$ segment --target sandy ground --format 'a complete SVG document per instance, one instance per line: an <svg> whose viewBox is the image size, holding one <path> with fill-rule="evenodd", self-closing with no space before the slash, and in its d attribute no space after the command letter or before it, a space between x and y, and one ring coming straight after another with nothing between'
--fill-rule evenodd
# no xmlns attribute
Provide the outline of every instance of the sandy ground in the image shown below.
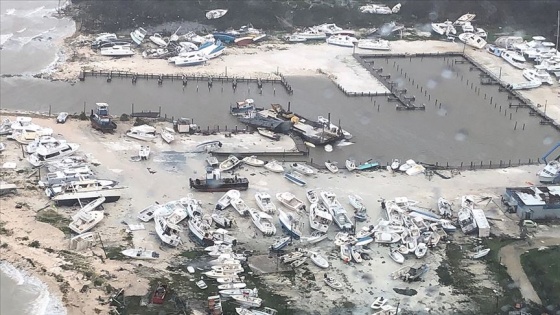
<svg viewBox="0 0 560 315"><path fill-rule="evenodd" d="M187 153L199 142L218 139L231 149L245 150L249 146L262 151L277 145L256 135L236 135L227 139L223 135L207 136L182 136L169 146L158 139L151 143L152 153L149 161L133 162L129 158L138 154L138 148L142 143L124 136L127 127L121 123L114 135L103 135L91 129L87 123L71 120L59 126L51 119L34 119L36 123L54 129L56 135L80 144L80 153L101 165L92 166L100 178L115 179L126 188L120 201L105 206L106 218L92 231L99 232L106 247L124 246L130 247L126 240L126 223L140 223L135 217L139 211L156 201L163 202L180 199L190 193L201 200L206 213L210 213L221 194L192 192L188 186L188 178L203 176L205 154ZM291 184L278 174L271 173L262 168L243 166L236 173L250 179L250 189L241 195L250 206L256 208L253 195L258 191L267 191L273 196L279 192L289 191L305 200L305 188L319 188L335 192L343 204L350 209L346 196L351 193L360 194L364 199L371 219L358 227L375 223L381 215L379 200L405 196L418 201L423 207L435 208L438 196L443 196L458 205L461 195L467 194L499 200L499 196L507 186L523 186L536 181L537 166L465 172L446 180L436 177L429 180L423 176L412 177L383 171L354 175L342 170L340 174L325 173L324 169L307 179L307 186L303 188ZM95 299L100 296L107 301L108 294L85 279L83 274L60 267L69 262L59 253L68 248L68 237L55 227L35 220L37 211L50 203L43 192L34 188L34 178L25 172L18 175L19 170L27 170L30 166L21 156L20 146L14 142L1 139L9 147L0 156L0 162L14 161L18 164L15 171L2 171L2 178L21 187L16 195L2 197L0 204L1 221L6 222L5 228L14 231L11 236L2 235L2 242L9 244L0 251L2 258L33 273L43 280L63 299L71 314L92 314L95 307L105 313L108 308ZM389 278L390 273L402 267L388 258L388 248L372 244L369 251L372 260L361 264L344 264L339 257L339 250L329 241L325 240L313 249L327 256L331 266L326 272L344 283L344 300L355 304L366 312L375 296L385 296L393 306L400 302L401 308L421 313L431 310L434 315L450 313L464 297L452 292L452 288L440 285L435 271L442 259L444 243L422 260L409 258L404 265L426 263L431 267L422 282L407 283ZM153 268L154 274L146 275L138 272L138 262L102 260L103 252L99 246L81 252L71 251L89 263L97 275L105 275L111 285L116 288L125 288L126 295L144 295L149 291L147 276L164 275L168 263L182 250L194 248L194 244L184 235L184 244L178 249L161 247L152 222L144 224L146 229L133 232L133 246L157 250L162 256L157 262L141 261L142 265ZM292 306L322 312L336 300L340 306L340 292L331 291L320 279L324 271L310 263L306 268L317 276L318 281L310 282L301 277L302 270L297 271L296 285L292 286L286 278L275 275L264 276L266 283L281 293L290 296ZM238 217L234 210L228 209L229 214L235 217L238 227L231 232L249 249L265 254L275 239L261 237L249 219ZM495 233L513 234L516 229L516 224L493 203L483 207L488 215L505 221L491 221ZM396 293L393 288L410 288L419 292L410 298ZM77 209L49 206L63 216L70 217ZM58 274L68 282L68 292L61 291L62 285L55 280ZM493 280L485 278L481 285L497 287ZM87 283L91 289L87 294L77 293ZM32 248L28 244L37 239L41 244L39 248ZM337 229L332 226L328 237L333 240ZM484 264L474 263L473 268L484 271ZM22 209L15 209L15 203L27 203ZM306 223L303 228L305 235L311 232ZM275 218L278 231L281 227Z"/></svg>

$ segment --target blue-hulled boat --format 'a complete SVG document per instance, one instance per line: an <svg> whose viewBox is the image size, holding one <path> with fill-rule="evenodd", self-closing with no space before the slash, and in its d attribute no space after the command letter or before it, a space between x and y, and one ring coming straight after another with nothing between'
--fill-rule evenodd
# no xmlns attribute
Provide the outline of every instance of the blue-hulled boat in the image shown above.
<svg viewBox="0 0 560 315"><path fill-rule="evenodd" d="M379 167L379 163L377 162L373 162L370 160L367 161L357 166L357 170L366 170L374 168Z"/></svg>
<svg viewBox="0 0 560 315"><path fill-rule="evenodd" d="M302 177L298 172L294 171L290 172L288 172L284 173L284 177L288 180L295 184L299 186L305 186L306 184Z"/></svg>
<svg viewBox="0 0 560 315"><path fill-rule="evenodd" d="M234 35L227 33L219 32L213 33L213 35L216 40L220 40L223 43L229 44L234 42L236 38Z"/></svg>

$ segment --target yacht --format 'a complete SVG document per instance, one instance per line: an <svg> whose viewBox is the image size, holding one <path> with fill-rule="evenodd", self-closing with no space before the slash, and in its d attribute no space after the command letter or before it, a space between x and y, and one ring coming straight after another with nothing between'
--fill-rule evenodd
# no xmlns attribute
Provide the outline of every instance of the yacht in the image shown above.
<svg viewBox="0 0 560 315"><path fill-rule="evenodd" d="M384 15L389 15L394 13L391 8L385 5L379 4L367 4L369 5L364 5L359 8L362 13L366 13Z"/></svg>
<svg viewBox="0 0 560 315"><path fill-rule="evenodd" d="M211 229L212 219L207 216L195 216L190 218L188 222L188 226L191 236L193 236L195 241L199 244L205 246L212 246L214 242L212 240L211 233Z"/></svg>
<svg viewBox="0 0 560 315"><path fill-rule="evenodd" d="M154 127L147 125L142 125L140 126L136 126L131 128L126 134L127 136L135 139L144 141L148 141L152 140L156 138L156 130Z"/></svg>
<svg viewBox="0 0 560 315"><path fill-rule="evenodd" d="M360 39L358 42L357 47L361 49L374 50L390 50L390 46L389 41L381 39Z"/></svg>
<svg viewBox="0 0 560 315"><path fill-rule="evenodd" d="M259 211L250 211L250 215L253 222L258 229L266 236L271 236L275 234L276 233L276 229L273 223L272 218L271 216L263 212Z"/></svg>
<svg viewBox="0 0 560 315"><path fill-rule="evenodd" d="M78 144L62 142L58 142L56 143L51 143L42 145L37 147L36 152L28 156L27 159L31 165L35 166L35 167L43 165L46 162L57 160L65 156L72 155L78 150L79 146Z"/></svg>
<svg viewBox="0 0 560 315"><path fill-rule="evenodd" d="M132 49L130 45L113 45L115 46L107 47L102 47L100 50L100 54L104 56L122 57L134 55L134 51Z"/></svg>
<svg viewBox="0 0 560 315"><path fill-rule="evenodd" d="M310 223L310 227L315 230L326 233L331 224L333 220L331 215L325 207L321 204L317 203L313 203L310 207L309 218Z"/></svg>
<svg viewBox="0 0 560 315"><path fill-rule="evenodd" d="M482 49L487 43L484 39L477 35L473 33L463 33L458 36L461 41L467 45L471 46L478 49Z"/></svg>
<svg viewBox="0 0 560 315"><path fill-rule="evenodd" d="M204 55L199 52L191 52L182 56L178 56L170 58L168 60L175 63L176 66L192 66L199 65L205 63L208 59L208 57Z"/></svg>
<svg viewBox="0 0 560 315"><path fill-rule="evenodd" d="M543 83L551 85L555 82L554 81L551 76L546 70L530 69L526 69L524 70L523 71L523 75L527 80L532 81L540 81Z"/></svg>
<svg viewBox="0 0 560 315"><path fill-rule="evenodd" d="M456 30L451 21L448 20L442 23L432 23L431 25L434 32L440 35L444 35L449 36L451 33L452 35L456 34Z"/></svg>
<svg viewBox="0 0 560 315"><path fill-rule="evenodd" d="M324 32L313 28L309 28L301 32L295 33L290 37L291 41L297 40L296 41L318 40L323 40L327 38L327 34Z"/></svg>
<svg viewBox="0 0 560 315"><path fill-rule="evenodd" d="M326 42L329 44L344 47L350 47L350 48L354 47L358 40L354 37L346 35L333 35L326 39Z"/></svg>
<svg viewBox="0 0 560 315"><path fill-rule="evenodd" d="M560 164L557 160L553 160L548 163L547 164L544 168L537 173L538 178L539 176L539 181L546 184L553 183L555 179L559 176L560 176Z"/></svg>
<svg viewBox="0 0 560 315"><path fill-rule="evenodd" d="M120 187L106 187L102 188L95 182L91 180L84 180L80 181L72 182L66 185L64 190L50 198L58 205L69 205L69 206L83 202L94 200L100 197L105 197L107 203L117 201L121 197Z"/></svg>
<svg viewBox="0 0 560 315"><path fill-rule="evenodd" d="M330 23L326 23L313 27L315 29L325 33L327 36L334 35L342 35L355 36L355 32L351 30L342 29L335 24Z"/></svg>
<svg viewBox="0 0 560 315"><path fill-rule="evenodd" d="M463 32L466 33L474 33L474 29L475 30L471 22L463 22L461 26Z"/></svg>
<svg viewBox="0 0 560 315"><path fill-rule="evenodd" d="M500 54L500 56L510 64L516 68L521 69L525 69L525 64L524 64L526 60L522 55L514 51L510 50L502 50Z"/></svg>
<svg viewBox="0 0 560 315"><path fill-rule="evenodd" d="M165 217L156 215L154 218L155 224L156 233L157 233L162 242L175 247L182 243L180 235L182 229L178 226L167 221Z"/></svg>

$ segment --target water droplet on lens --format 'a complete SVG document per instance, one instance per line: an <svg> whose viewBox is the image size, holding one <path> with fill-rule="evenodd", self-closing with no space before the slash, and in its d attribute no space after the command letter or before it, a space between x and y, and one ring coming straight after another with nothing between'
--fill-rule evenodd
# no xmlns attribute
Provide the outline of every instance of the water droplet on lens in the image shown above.
<svg viewBox="0 0 560 315"><path fill-rule="evenodd" d="M462 129L458 131L455 136L454 139L458 141L465 141L467 139L468 135L468 131L464 129Z"/></svg>
<svg viewBox="0 0 560 315"><path fill-rule="evenodd" d="M434 80L431 79L427 81L426 86L427 89L433 89L437 86L437 82Z"/></svg>
<svg viewBox="0 0 560 315"><path fill-rule="evenodd" d="M437 113L439 116L443 116L442 117L447 115L447 110L445 108L441 108L437 110Z"/></svg>
<svg viewBox="0 0 560 315"><path fill-rule="evenodd" d="M553 142L553 138L549 136L545 137L543 140L543 144L547 146L551 145Z"/></svg>
<svg viewBox="0 0 560 315"><path fill-rule="evenodd" d="M448 79L452 78L453 74L453 72L452 71L448 69L444 69L441 74L442 77L446 79Z"/></svg>

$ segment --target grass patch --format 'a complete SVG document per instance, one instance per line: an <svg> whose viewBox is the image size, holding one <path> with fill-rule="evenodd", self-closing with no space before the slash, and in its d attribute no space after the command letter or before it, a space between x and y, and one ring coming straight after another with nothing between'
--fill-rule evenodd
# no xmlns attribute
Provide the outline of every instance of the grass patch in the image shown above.
<svg viewBox="0 0 560 315"><path fill-rule="evenodd" d="M47 209L37 213L36 218L37 221L50 224L60 230L66 234L71 234L72 230L68 226L71 222L71 220L60 214L56 211L52 209Z"/></svg>
<svg viewBox="0 0 560 315"><path fill-rule="evenodd" d="M40 247L40 242L36 240L32 241L29 245L29 247L38 248Z"/></svg>
<svg viewBox="0 0 560 315"><path fill-rule="evenodd" d="M106 255L108 259L115 260L128 260L128 257L123 255L123 254L120 252L126 248L123 246L118 246L116 247L106 247L105 250Z"/></svg>
<svg viewBox="0 0 560 315"><path fill-rule="evenodd" d="M64 270L73 270L78 272L82 274L87 280L91 280L95 286L101 286L105 283L105 279L101 276L95 273L95 272L91 265L83 255L66 250L62 250L58 253L70 264L66 264L59 266Z"/></svg>
<svg viewBox="0 0 560 315"><path fill-rule="evenodd" d="M558 294L560 291L560 246L554 246L544 250L533 249L523 253L520 257L523 268L533 286L533 287L541 299L544 305L555 305L560 303L560 298Z"/></svg>
<svg viewBox="0 0 560 315"><path fill-rule="evenodd" d="M11 236L13 234L13 230L5 228L6 222L4 221L0 221L0 235Z"/></svg>

